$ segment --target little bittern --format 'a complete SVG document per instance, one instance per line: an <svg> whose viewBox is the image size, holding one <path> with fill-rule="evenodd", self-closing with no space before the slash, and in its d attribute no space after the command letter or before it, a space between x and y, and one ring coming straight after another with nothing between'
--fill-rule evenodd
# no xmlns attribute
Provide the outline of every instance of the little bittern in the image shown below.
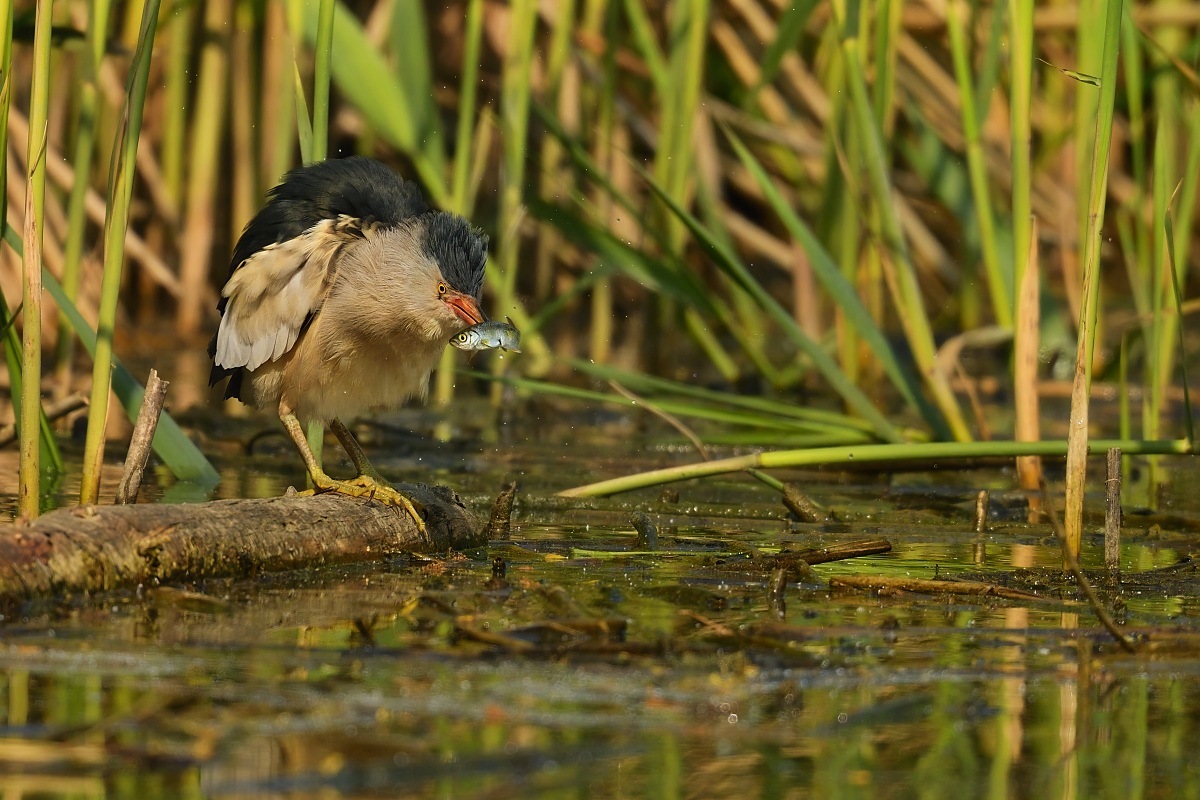
<svg viewBox="0 0 1200 800"><path fill-rule="evenodd" d="M418 187L374 159L355 157L312 164L289 171L242 233L233 253L230 273L219 300L220 324L208 350L213 360L210 384L229 378L226 394L263 409L274 408L301 454L316 491L371 497L405 507L423 527L417 507L380 477L343 421L363 412L391 408L426 394L430 374L448 340L459 331L486 320L479 307L487 255L488 236L460 216L428 208ZM306 441L301 422L313 420L327 422L351 458L359 475L352 481L333 480L322 469Z"/></svg>

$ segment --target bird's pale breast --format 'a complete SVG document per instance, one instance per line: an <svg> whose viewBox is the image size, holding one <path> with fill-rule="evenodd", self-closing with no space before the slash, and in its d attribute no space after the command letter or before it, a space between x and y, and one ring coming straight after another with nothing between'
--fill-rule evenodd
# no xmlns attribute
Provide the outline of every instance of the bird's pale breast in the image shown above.
<svg viewBox="0 0 1200 800"><path fill-rule="evenodd" d="M400 334L381 339L347 337L343 330L337 339L324 334L330 326L319 316L291 352L276 361L265 364L246 376L252 389L255 405L264 409L274 409L282 398L300 419L309 420L349 419L366 412L396 408L411 398L423 399L427 391L429 376L445 346L445 341Z"/></svg>

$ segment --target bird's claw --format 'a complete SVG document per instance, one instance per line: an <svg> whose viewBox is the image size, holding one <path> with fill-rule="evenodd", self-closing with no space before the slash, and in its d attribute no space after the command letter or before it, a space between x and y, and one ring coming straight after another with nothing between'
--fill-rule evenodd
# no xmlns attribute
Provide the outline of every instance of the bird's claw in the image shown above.
<svg viewBox="0 0 1200 800"><path fill-rule="evenodd" d="M360 497L379 501L383 503L406 511L416 524L421 534L426 532L425 522L420 512L424 507L420 502L413 499L377 478L367 475L361 475L350 481L331 480L327 483L316 487L315 491L322 493L330 491L354 497Z"/></svg>

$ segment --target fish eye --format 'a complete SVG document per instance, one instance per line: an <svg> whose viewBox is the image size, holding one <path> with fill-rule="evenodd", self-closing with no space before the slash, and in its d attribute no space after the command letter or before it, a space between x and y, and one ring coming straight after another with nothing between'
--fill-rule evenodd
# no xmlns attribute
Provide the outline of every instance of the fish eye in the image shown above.
<svg viewBox="0 0 1200 800"><path fill-rule="evenodd" d="M443 296L447 293L448 289L444 282L439 282L437 286L437 293L439 297Z"/></svg>
<svg viewBox="0 0 1200 800"><path fill-rule="evenodd" d="M461 342L467 342L470 338L468 333L465 331L458 333L455 339Z"/></svg>

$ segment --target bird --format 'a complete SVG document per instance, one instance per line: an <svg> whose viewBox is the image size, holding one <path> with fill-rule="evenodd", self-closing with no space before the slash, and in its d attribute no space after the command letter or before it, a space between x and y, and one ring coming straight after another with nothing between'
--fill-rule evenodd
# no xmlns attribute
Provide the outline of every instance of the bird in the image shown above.
<svg viewBox="0 0 1200 800"><path fill-rule="evenodd" d="M488 249L488 236L462 216L428 207L419 186L372 157L352 156L317 162L290 170L268 194L264 205L246 225L233 250L229 274L218 299L219 326L210 343L210 386L228 378L224 396L276 413L304 461L315 493L330 492L377 499L405 509L424 531L419 503L393 488L380 476L343 420L400 406L409 399L426 396L430 374L450 337L488 319L480 309ZM305 438L303 423L320 420L331 428L358 472L353 480L336 480L325 473Z"/></svg>

